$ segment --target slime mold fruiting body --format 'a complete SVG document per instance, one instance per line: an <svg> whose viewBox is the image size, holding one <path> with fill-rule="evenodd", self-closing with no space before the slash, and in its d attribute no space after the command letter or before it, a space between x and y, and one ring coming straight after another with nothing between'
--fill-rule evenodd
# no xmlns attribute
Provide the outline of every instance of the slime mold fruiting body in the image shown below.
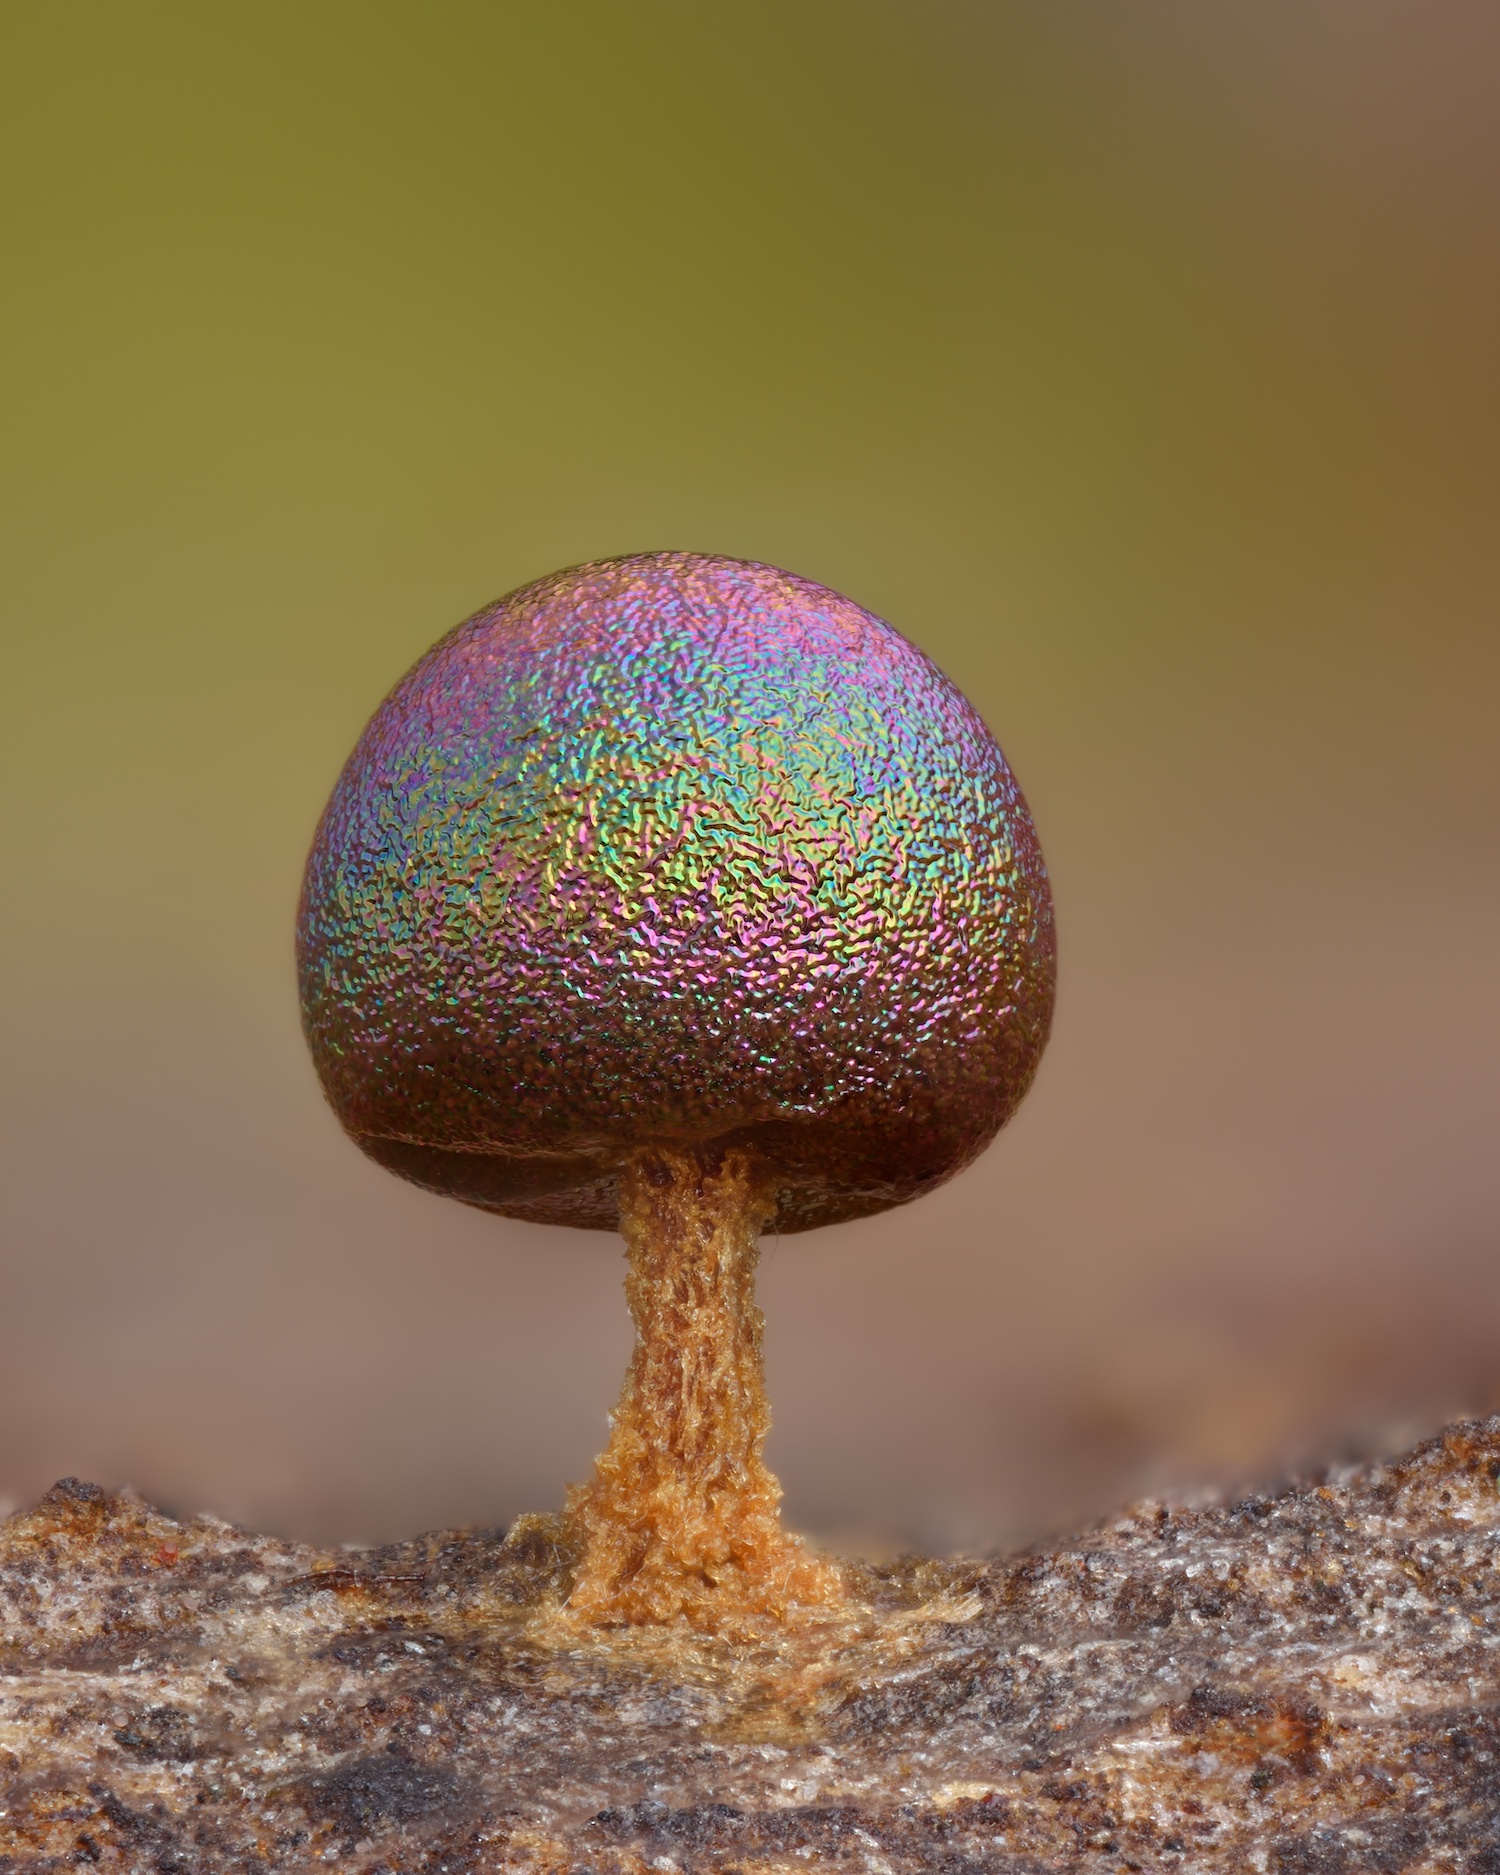
<svg viewBox="0 0 1500 1875"><path fill-rule="evenodd" d="M346 1129L379 1163L424 1186L510 1216L612 1230L626 1218L638 1352L599 1476L573 1506L588 1543L575 1604L643 1620L688 1610L697 1591L812 1594L811 1563L775 1532L775 1485L760 1459L759 1322L748 1291L758 1226L793 1231L876 1211L926 1192L980 1152L1025 1094L1048 1033L1055 973L1051 897L1031 818L997 743L959 691L893 628L830 590L759 563L663 552L582 566L527 586L462 624L416 664L377 712L336 785L310 855L298 927L305 1025L323 1087ZM647 1321L667 1271L639 1275L664 1229L677 1246L668 1261L700 1286L694 1307Z"/></svg>

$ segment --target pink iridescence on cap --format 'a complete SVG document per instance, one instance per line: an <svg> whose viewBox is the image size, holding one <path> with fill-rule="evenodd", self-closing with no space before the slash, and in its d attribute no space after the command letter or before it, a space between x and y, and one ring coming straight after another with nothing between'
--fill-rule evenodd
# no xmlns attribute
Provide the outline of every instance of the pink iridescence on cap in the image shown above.
<svg viewBox="0 0 1500 1875"><path fill-rule="evenodd" d="M297 934L305 1027L324 1089L348 1132L379 1162L419 1183L507 1215L614 1229L615 1169L627 1154L654 1143L748 1148L780 1189L778 1227L788 1231L871 1212L916 1196L972 1160L1011 1114L1029 1085L1048 1034L1056 973L1049 880L1027 807L998 745L964 696L896 630L832 591L766 565L673 551L584 565L528 585L460 625L419 661L376 712L334 789L309 858Z"/></svg>

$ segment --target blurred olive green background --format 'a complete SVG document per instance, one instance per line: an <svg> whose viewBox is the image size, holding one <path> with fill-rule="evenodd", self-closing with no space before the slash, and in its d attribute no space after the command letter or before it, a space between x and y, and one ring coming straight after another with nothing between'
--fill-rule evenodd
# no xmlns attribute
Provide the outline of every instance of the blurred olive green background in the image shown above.
<svg viewBox="0 0 1500 1875"><path fill-rule="evenodd" d="M496 1221L401 1186L347 1146L321 1102L297 1032L290 934L301 863L322 803L367 714L410 661L462 615L555 566L673 545L766 558L843 589L923 644L985 711L1029 792L1057 885L1063 975L1055 1040L1024 1113L977 1168L913 1209L766 1248L773 1449L796 1524L853 1541L953 1545L1019 1541L1152 1488L1196 1488L1388 1443L1500 1398L1500 733L1500 13L1486 0L1176 0L499 4L74 4L0 9L4 872L0 1231L0 1496L23 1503L68 1471L299 1535L367 1540L554 1505L600 1444L629 1343L611 1240Z"/></svg>

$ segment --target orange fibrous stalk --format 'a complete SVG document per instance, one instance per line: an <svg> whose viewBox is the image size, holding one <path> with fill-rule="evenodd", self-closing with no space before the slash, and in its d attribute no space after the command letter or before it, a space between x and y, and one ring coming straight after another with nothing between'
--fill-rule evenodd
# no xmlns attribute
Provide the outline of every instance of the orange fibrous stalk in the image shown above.
<svg viewBox="0 0 1500 1875"><path fill-rule="evenodd" d="M620 1172L620 1224L627 1248L626 1295L636 1329L636 1342L608 1442L590 1483L571 1492L568 1515L582 1550L567 1608L571 1617L594 1625L678 1623L712 1630L748 1616L784 1621L800 1610L829 1609L844 1598L841 1572L781 1529L779 1484L763 1460L770 1417L764 1382L761 1312L753 1302L759 1231L774 1210L774 1189L745 1152L655 1148L636 1155Z"/></svg>

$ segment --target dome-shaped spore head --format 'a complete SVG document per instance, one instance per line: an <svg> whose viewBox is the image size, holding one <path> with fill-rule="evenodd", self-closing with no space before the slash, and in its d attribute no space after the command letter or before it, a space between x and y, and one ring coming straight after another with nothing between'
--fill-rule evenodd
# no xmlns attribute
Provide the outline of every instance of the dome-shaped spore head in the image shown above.
<svg viewBox="0 0 1500 1875"><path fill-rule="evenodd" d="M377 711L336 785L307 864L298 942L305 1027L324 1089L347 1130L376 1160L420 1184L510 1216L614 1229L621 1160L649 1146L743 1149L767 1169L784 1231L861 1215L913 1198L973 1159L1010 1115L1028 1086L1047 1036L1055 981L1052 909L1042 854L1024 801L998 745L962 694L896 630L832 591L765 565L673 551L584 565L523 588L459 626L418 662Z"/></svg>

